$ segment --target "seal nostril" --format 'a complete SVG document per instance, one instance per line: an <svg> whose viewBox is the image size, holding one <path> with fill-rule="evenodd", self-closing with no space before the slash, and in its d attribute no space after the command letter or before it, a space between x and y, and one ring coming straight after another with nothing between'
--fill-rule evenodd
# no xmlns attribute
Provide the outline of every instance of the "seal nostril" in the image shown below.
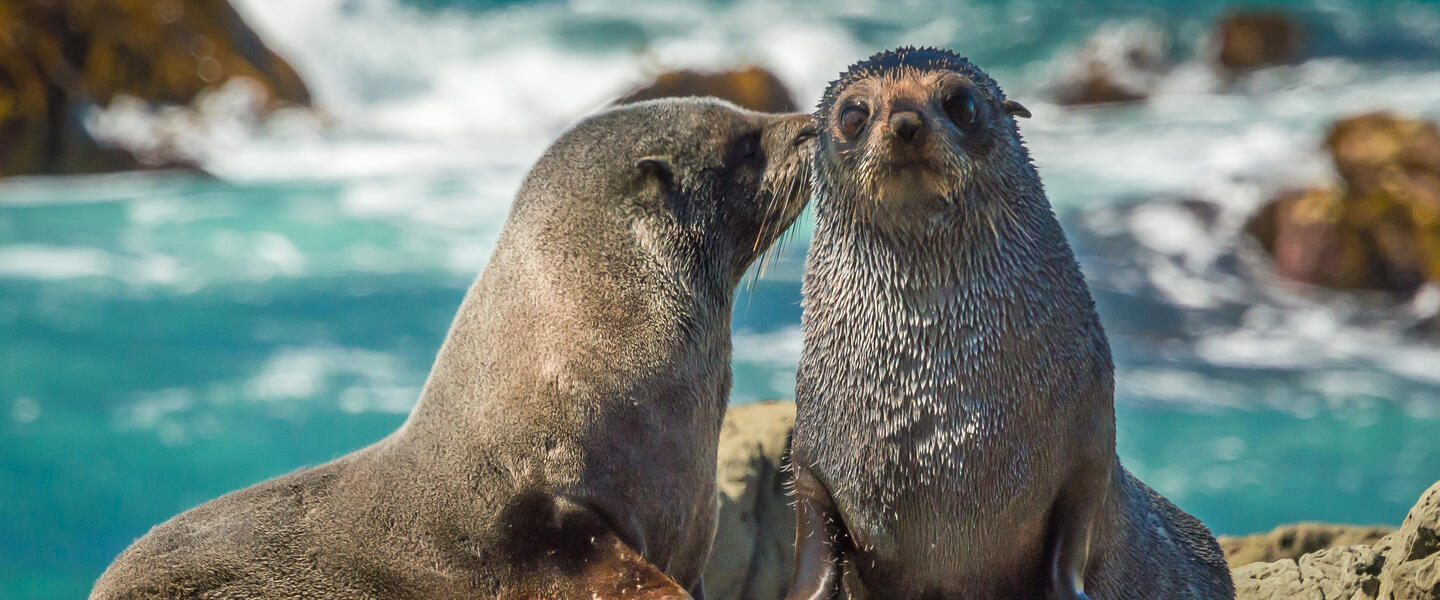
<svg viewBox="0 0 1440 600"><path fill-rule="evenodd" d="M909 111L894 113L890 119L890 125L892 130L897 137L903 141L912 141L920 131L922 123L917 113Z"/></svg>

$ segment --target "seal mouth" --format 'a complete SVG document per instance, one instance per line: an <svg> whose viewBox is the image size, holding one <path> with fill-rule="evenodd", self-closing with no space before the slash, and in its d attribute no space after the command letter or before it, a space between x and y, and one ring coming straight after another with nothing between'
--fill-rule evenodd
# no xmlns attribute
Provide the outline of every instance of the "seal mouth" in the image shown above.
<svg viewBox="0 0 1440 600"><path fill-rule="evenodd" d="M907 158L903 159L886 161L876 166L876 181L887 181L893 183L928 180L941 174L943 170L932 161L921 158Z"/></svg>
<svg viewBox="0 0 1440 600"><path fill-rule="evenodd" d="M918 159L904 159L906 160L891 161L885 165L886 169L892 173L902 173L915 170L928 170L932 171L936 170L935 166L930 161Z"/></svg>
<svg viewBox="0 0 1440 600"><path fill-rule="evenodd" d="M939 209L951 192L946 171L933 161L916 158L908 158L901 160L888 161L878 165L871 180L871 190L876 203L875 209L894 210L906 207L902 212L908 213L913 211L928 212Z"/></svg>

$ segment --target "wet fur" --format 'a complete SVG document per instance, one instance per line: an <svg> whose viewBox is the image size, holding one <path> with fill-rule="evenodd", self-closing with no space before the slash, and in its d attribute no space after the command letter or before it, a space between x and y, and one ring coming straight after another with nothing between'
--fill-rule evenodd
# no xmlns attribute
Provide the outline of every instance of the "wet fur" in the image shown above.
<svg viewBox="0 0 1440 600"><path fill-rule="evenodd" d="M714 535L716 444L730 385L730 319L733 291L746 269L796 217L808 195L808 146L794 142L810 116L762 115L713 100L661 100L612 109L576 124L549 148L526 177L488 266L466 295L411 417L393 435L345 457L220 497L159 525L121 554L95 585L91 598L681 598L698 588ZM744 157L742 138L758 144L758 154Z"/></svg>
<svg viewBox="0 0 1440 600"><path fill-rule="evenodd" d="M1041 598L1047 595L1047 552L1069 518L1066 509L1092 499L1100 507L1084 579L1092 598L1231 598L1229 571L1209 530L1124 472L1114 454L1113 368L1110 350L1083 277L1009 112L1018 112L992 79L966 60L943 50L906 48L877 55L853 66L829 87L817 110L816 223L803 283L805 345L798 376L793 462L828 491L841 522L836 546L850 563L851 595L881 598ZM947 122L929 122L923 151L942 176L932 199L887 194L884 138L868 134L849 142L835 122L843 103L855 96L883 99L870 109L877 127L888 117L876 114L891 97L924 94L957 76L978 92L983 120L977 131L965 134Z"/></svg>

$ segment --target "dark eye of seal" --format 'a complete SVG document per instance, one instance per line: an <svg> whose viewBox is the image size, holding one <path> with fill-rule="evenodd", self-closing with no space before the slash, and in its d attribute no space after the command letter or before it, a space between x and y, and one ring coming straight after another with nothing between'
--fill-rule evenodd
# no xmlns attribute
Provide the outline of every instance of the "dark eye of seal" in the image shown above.
<svg viewBox="0 0 1440 600"><path fill-rule="evenodd" d="M946 113L952 121L963 130L969 131L974 129L978 123L978 103L972 90L966 89L960 89L945 100L943 107Z"/></svg>
<svg viewBox="0 0 1440 600"><path fill-rule="evenodd" d="M760 155L761 140L759 131L754 133L741 136L735 143L734 150L735 155L739 163L744 164L754 163Z"/></svg>
<svg viewBox="0 0 1440 600"><path fill-rule="evenodd" d="M839 120L842 133L848 138L854 139L861 131L868 120L869 116L869 112L864 106L856 105L852 105L845 108L842 112Z"/></svg>

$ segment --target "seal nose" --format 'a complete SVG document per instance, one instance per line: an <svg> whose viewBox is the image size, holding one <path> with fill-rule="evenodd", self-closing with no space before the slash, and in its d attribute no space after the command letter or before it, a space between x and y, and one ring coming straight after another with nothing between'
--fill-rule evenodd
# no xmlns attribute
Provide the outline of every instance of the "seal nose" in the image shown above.
<svg viewBox="0 0 1440 600"><path fill-rule="evenodd" d="M889 121L890 127L896 137L905 142L913 141L921 129L922 123L920 116L917 112L908 110L894 112L891 116Z"/></svg>

